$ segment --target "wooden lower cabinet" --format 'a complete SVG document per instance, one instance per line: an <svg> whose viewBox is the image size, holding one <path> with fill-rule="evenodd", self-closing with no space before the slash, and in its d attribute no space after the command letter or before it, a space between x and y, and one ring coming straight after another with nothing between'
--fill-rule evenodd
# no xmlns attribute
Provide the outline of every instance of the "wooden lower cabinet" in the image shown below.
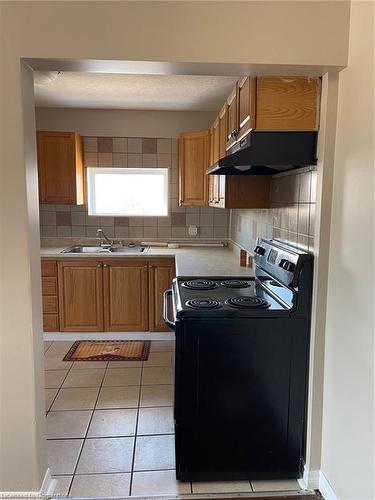
<svg viewBox="0 0 375 500"><path fill-rule="evenodd" d="M69 259L57 261L56 276L52 276L52 266L44 266L48 275L43 277L43 309L44 331L83 332L122 331L168 331L164 323L162 314L163 306L163 292L170 287L174 276L174 259L168 257L151 259L132 258L100 260L82 259Z"/></svg>
<svg viewBox="0 0 375 500"><path fill-rule="evenodd" d="M41 266L42 282L42 295L43 317L43 330L47 332L54 332L60 330L59 321L58 294L57 279L57 265L56 260L42 260Z"/></svg>
<svg viewBox="0 0 375 500"><path fill-rule="evenodd" d="M171 287L172 281L175 276L175 267L173 259L156 259L151 261L149 267L149 331L171 331L165 324L163 318L163 295L165 291Z"/></svg>
<svg viewBox="0 0 375 500"><path fill-rule="evenodd" d="M92 332L103 331L103 282L102 263L95 261L71 261L58 261L58 281L59 293L60 327L60 331L70 331L74 332L83 331Z"/></svg>
<svg viewBox="0 0 375 500"><path fill-rule="evenodd" d="M112 260L103 264L104 278L104 331L144 331L148 330L148 265L147 260L141 259Z"/></svg>

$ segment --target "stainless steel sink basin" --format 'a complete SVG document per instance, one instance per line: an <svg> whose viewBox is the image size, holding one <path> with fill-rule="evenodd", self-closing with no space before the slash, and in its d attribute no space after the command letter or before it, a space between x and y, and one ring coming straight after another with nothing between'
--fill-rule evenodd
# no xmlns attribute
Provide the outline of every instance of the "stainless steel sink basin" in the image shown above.
<svg viewBox="0 0 375 500"><path fill-rule="evenodd" d="M134 254L145 253L148 249L148 247L136 245L134 246L112 246L108 247L94 246L87 246L75 245L65 249L60 253L102 253L106 254L113 253Z"/></svg>

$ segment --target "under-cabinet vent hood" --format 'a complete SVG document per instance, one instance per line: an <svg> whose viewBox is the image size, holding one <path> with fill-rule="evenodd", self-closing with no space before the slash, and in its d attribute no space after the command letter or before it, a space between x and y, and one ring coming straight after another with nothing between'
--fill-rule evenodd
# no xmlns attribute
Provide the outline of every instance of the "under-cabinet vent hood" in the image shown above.
<svg viewBox="0 0 375 500"><path fill-rule="evenodd" d="M312 131L296 132L263 132L252 131L235 144L228 152L228 155L209 167L206 172L207 174L228 175L271 175L284 171L311 165L316 165L317 161L316 154L317 136L317 132Z"/></svg>

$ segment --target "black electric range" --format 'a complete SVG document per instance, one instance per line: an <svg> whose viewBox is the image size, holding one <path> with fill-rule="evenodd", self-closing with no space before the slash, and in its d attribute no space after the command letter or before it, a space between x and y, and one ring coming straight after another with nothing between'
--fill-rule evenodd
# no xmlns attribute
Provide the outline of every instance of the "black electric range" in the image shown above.
<svg viewBox="0 0 375 500"><path fill-rule="evenodd" d="M299 478L304 459L308 360L313 260L311 255L292 249L272 240L260 239L254 251L255 261L255 277L178 277L173 282L172 289L165 291L164 317L167 324L175 330L176 342L175 408L176 462L176 475L179 480L218 480L288 478ZM168 318L168 305L172 296L173 320Z"/></svg>

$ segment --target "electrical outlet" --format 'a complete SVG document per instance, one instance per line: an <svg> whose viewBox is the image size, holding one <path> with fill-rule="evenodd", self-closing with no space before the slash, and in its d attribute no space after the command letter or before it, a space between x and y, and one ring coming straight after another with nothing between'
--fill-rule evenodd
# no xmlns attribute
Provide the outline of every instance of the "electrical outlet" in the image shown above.
<svg viewBox="0 0 375 500"><path fill-rule="evenodd" d="M198 232L198 229L196 225L189 225L188 228L188 235L191 236L197 236Z"/></svg>

